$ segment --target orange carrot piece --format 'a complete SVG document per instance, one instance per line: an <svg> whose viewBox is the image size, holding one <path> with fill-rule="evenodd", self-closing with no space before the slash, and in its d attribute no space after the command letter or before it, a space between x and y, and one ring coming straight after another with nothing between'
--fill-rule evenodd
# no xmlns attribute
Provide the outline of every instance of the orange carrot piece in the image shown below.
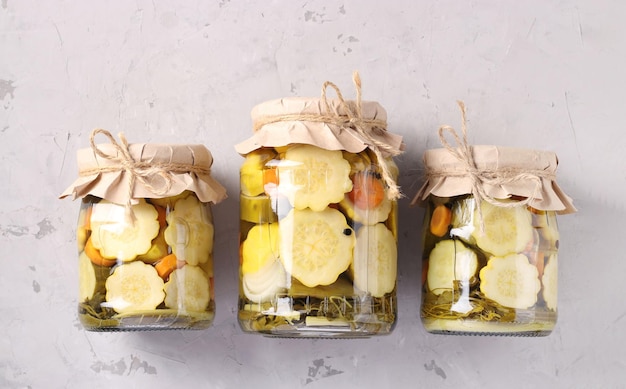
<svg viewBox="0 0 626 389"><path fill-rule="evenodd" d="M85 244L84 251L85 253L95 265L103 266L106 267L110 267L116 264L116 259L110 259L103 257L99 250L93 246L91 238L88 238Z"/></svg>
<svg viewBox="0 0 626 389"><path fill-rule="evenodd" d="M449 226L451 221L452 213L450 209L443 204L441 204L436 206L433 212L430 222L430 232L437 237L441 237L445 235L448 231Z"/></svg>
<svg viewBox="0 0 626 389"><path fill-rule="evenodd" d="M354 175L352 179L353 183L353 190L347 194L349 198L358 208L365 209L369 209L377 207L383 200L385 196L385 190L383 185L380 180L376 178L373 174L369 174L366 172L359 172Z"/></svg>
<svg viewBox="0 0 626 389"><path fill-rule="evenodd" d="M164 257L158 262L154 266L158 274L162 279L166 280L173 271L180 267L176 255L172 253Z"/></svg>
<svg viewBox="0 0 626 389"><path fill-rule="evenodd" d="M279 183L279 178L277 174L277 169L275 168L271 168L269 169L264 169L263 174L263 185L272 184L278 185Z"/></svg>

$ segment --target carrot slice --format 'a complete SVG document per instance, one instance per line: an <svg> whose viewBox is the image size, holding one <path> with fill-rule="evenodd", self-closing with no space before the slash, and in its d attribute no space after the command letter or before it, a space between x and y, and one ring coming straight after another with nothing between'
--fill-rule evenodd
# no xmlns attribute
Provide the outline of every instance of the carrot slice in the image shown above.
<svg viewBox="0 0 626 389"><path fill-rule="evenodd" d="M353 189L348 194L349 199L358 207L362 209L369 209L377 207L383 201L385 194L385 190L383 185L379 179L375 175L365 172L359 172L354 175L352 179L353 183Z"/></svg>
<svg viewBox="0 0 626 389"><path fill-rule="evenodd" d="M93 246L92 240L90 236L86 241L84 249L85 254L89 257L92 262L93 263L100 266L110 267L116 264L116 259L110 259L103 257L99 250Z"/></svg>
<svg viewBox="0 0 626 389"><path fill-rule="evenodd" d="M450 224L451 220L452 214L451 210L443 204L441 204L436 206L433 212L430 222L430 232L434 235L438 237L442 237L448 232L448 228Z"/></svg>
<svg viewBox="0 0 626 389"><path fill-rule="evenodd" d="M164 257L154 266L158 274L162 279L166 280L173 271L180 267L176 255L172 253Z"/></svg>
<svg viewBox="0 0 626 389"><path fill-rule="evenodd" d="M263 174L263 185L272 184L278 185L279 183L279 179L277 173L277 169L275 168L271 168L269 169L264 169Z"/></svg>

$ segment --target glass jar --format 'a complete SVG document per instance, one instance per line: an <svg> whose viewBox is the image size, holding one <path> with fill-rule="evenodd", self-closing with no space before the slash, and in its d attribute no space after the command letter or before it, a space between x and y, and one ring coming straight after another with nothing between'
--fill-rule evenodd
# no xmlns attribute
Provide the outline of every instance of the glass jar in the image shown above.
<svg viewBox="0 0 626 389"><path fill-rule="evenodd" d="M473 168L469 167L465 154L449 149L427 150L424 156L427 181L415 198L426 206L423 234L421 318L427 332L439 334L461 334L527 336L545 336L551 333L557 320L557 286L559 233L555 214L575 211L570 199L559 189L555 181L557 159L555 153L493 146L474 146L466 148L472 155Z"/></svg>
<svg viewBox="0 0 626 389"><path fill-rule="evenodd" d="M239 322L243 331L273 336L302 337L361 337L391 333L396 321L397 237L397 201L389 192L395 186L383 177L396 181L398 171L390 155L385 156L361 143L358 150L348 151L345 143L338 149L323 147L322 139L353 141L351 124L337 125L345 116L346 102L334 100L328 102L338 117L332 124L325 118L324 101L313 99L282 99L259 105L253 109L253 121L267 123L257 128L254 138L235 147L245 158L240 171L240 261ZM363 117L384 119L384 110L378 104L363 102ZM401 139L384 133L380 139L400 147ZM282 114L284 120L273 120Z"/></svg>
<svg viewBox="0 0 626 389"><path fill-rule="evenodd" d="M122 145L93 145L93 149L78 150L80 177L61 197L71 194L82 198L77 227L79 290L78 312L79 320L88 331L152 330L163 329L203 329L212 325L215 309L213 286L213 241L214 229L211 204L224 198L225 190L207 174L213 159L207 149L200 145L175 145L127 144L123 138ZM128 198L129 188L133 198ZM150 172L143 175L142 169Z"/></svg>

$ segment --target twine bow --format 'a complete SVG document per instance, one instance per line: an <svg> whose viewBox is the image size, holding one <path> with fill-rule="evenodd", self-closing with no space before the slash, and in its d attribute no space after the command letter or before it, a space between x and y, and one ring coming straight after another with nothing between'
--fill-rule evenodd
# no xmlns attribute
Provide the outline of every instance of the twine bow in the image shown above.
<svg viewBox="0 0 626 389"><path fill-rule="evenodd" d="M322 114L289 114L265 117L256 121L254 127L255 131L267 124L284 121L303 121L329 123L337 126L341 129L345 129L351 131L364 141L367 147L371 149L375 155L381 168L381 175L388 188L387 194L389 199L394 200L402 196L400 190L393 177L388 163L383 154L383 152L395 157L403 152L384 142L378 140L371 134L383 134L386 130L387 124L386 120L363 118L362 113L361 80L357 70L353 74L353 81L356 91L356 101L346 101L337 85L329 81L325 82L322 87L321 100L326 111ZM339 114L337 109L333 110L325 93L329 87L334 90L343 112Z"/></svg>
<svg viewBox="0 0 626 389"><path fill-rule="evenodd" d="M120 143L115 140L109 131L102 129L96 129L92 131L90 138L90 144L93 151L96 155L104 159L114 162L113 166L104 166L81 171L80 175L84 176L99 173L114 172L125 171L128 175L128 200L126 206L126 213L127 219L134 223L135 216L132 210L132 205L133 193L137 179L143 184L146 189L158 196L166 194L172 188L173 173L183 173L190 172L200 174L209 174L210 170L202 167L189 164L174 163L170 162L166 163L135 161L131 155L129 149L129 145L122 131L118 135ZM95 138L98 134L102 134L106 136L117 152L108 154L101 150L95 142ZM162 178L161 185L156 186L149 181L153 181L154 177L158 177Z"/></svg>
<svg viewBox="0 0 626 389"><path fill-rule="evenodd" d="M482 200L486 201L495 206L507 208L525 206L534 201L542 186L542 178L555 179L554 173L540 170L504 168L494 169L478 169L475 163L472 148L467 139L467 130L466 109L463 101L457 101L462 114L462 140L453 127L446 125L441 126L438 130L440 142L448 151L452 155L461 162L462 167L459 171L451 172L429 172L428 176L432 177L443 176L469 177L471 181L471 193L478 203L478 215L481 231L484 232L484 221L480 204ZM510 202L497 199L487 193L484 189L486 185L497 186L525 180L533 181L535 186L531 195L520 201ZM445 138L445 132L450 133L459 147L453 147Z"/></svg>

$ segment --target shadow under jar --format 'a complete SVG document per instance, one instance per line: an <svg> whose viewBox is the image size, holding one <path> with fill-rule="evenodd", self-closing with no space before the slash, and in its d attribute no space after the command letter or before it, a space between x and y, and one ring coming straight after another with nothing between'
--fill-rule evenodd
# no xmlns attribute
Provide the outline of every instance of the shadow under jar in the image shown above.
<svg viewBox="0 0 626 389"><path fill-rule="evenodd" d="M557 321L557 280L559 236L556 215L575 211L570 199L559 189L555 181L557 159L555 153L493 146L473 146L471 150L476 169L467 169L467 161L454 156L446 149L427 150L424 156L427 181L414 200L426 207L423 231L423 262L421 318L427 332L441 334L499 335L518 336L545 336L551 333Z"/></svg>
<svg viewBox="0 0 626 389"><path fill-rule="evenodd" d="M78 150L80 178L61 196L73 195L82 198L77 229L79 280L79 320L86 329L92 331L115 331L181 329L204 329L210 326L214 318L215 306L213 287L213 243L214 229L211 205L225 198L225 189L208 174L213 160L210 153L203 145L183 145L127 144L124 137L119 145L109 136L113 144L96 145L92 142L92 148Z"/></svg>
<svg viewBox="0 0 626 389"><path fill-rule="evenodd" d="M240 201L240 284L238 317L241 328L246 332L282 337L363 337L391 333L396 321L397 233L397 205L383 176L383 163L389 177L395 180L399 172L390 155L381 156L360 142L356 143L350 129L331 124L294 119L262 126L252 139L236 147L245 158L240 171L241 184ZM319 100L294 98L264 103L253 109L253 119L261 120L268 115L299 114L326 115ZM376 103L363 102L364 117L384 118L384 109ZM327 138L343 140L342 149L327 149L318 139ZM400 147L401 139L383 131L379 139ZM346 115L342 102L333 99L330 103L338 116ZM292 136L297 132L301 132L296 140Z"/></svg>

